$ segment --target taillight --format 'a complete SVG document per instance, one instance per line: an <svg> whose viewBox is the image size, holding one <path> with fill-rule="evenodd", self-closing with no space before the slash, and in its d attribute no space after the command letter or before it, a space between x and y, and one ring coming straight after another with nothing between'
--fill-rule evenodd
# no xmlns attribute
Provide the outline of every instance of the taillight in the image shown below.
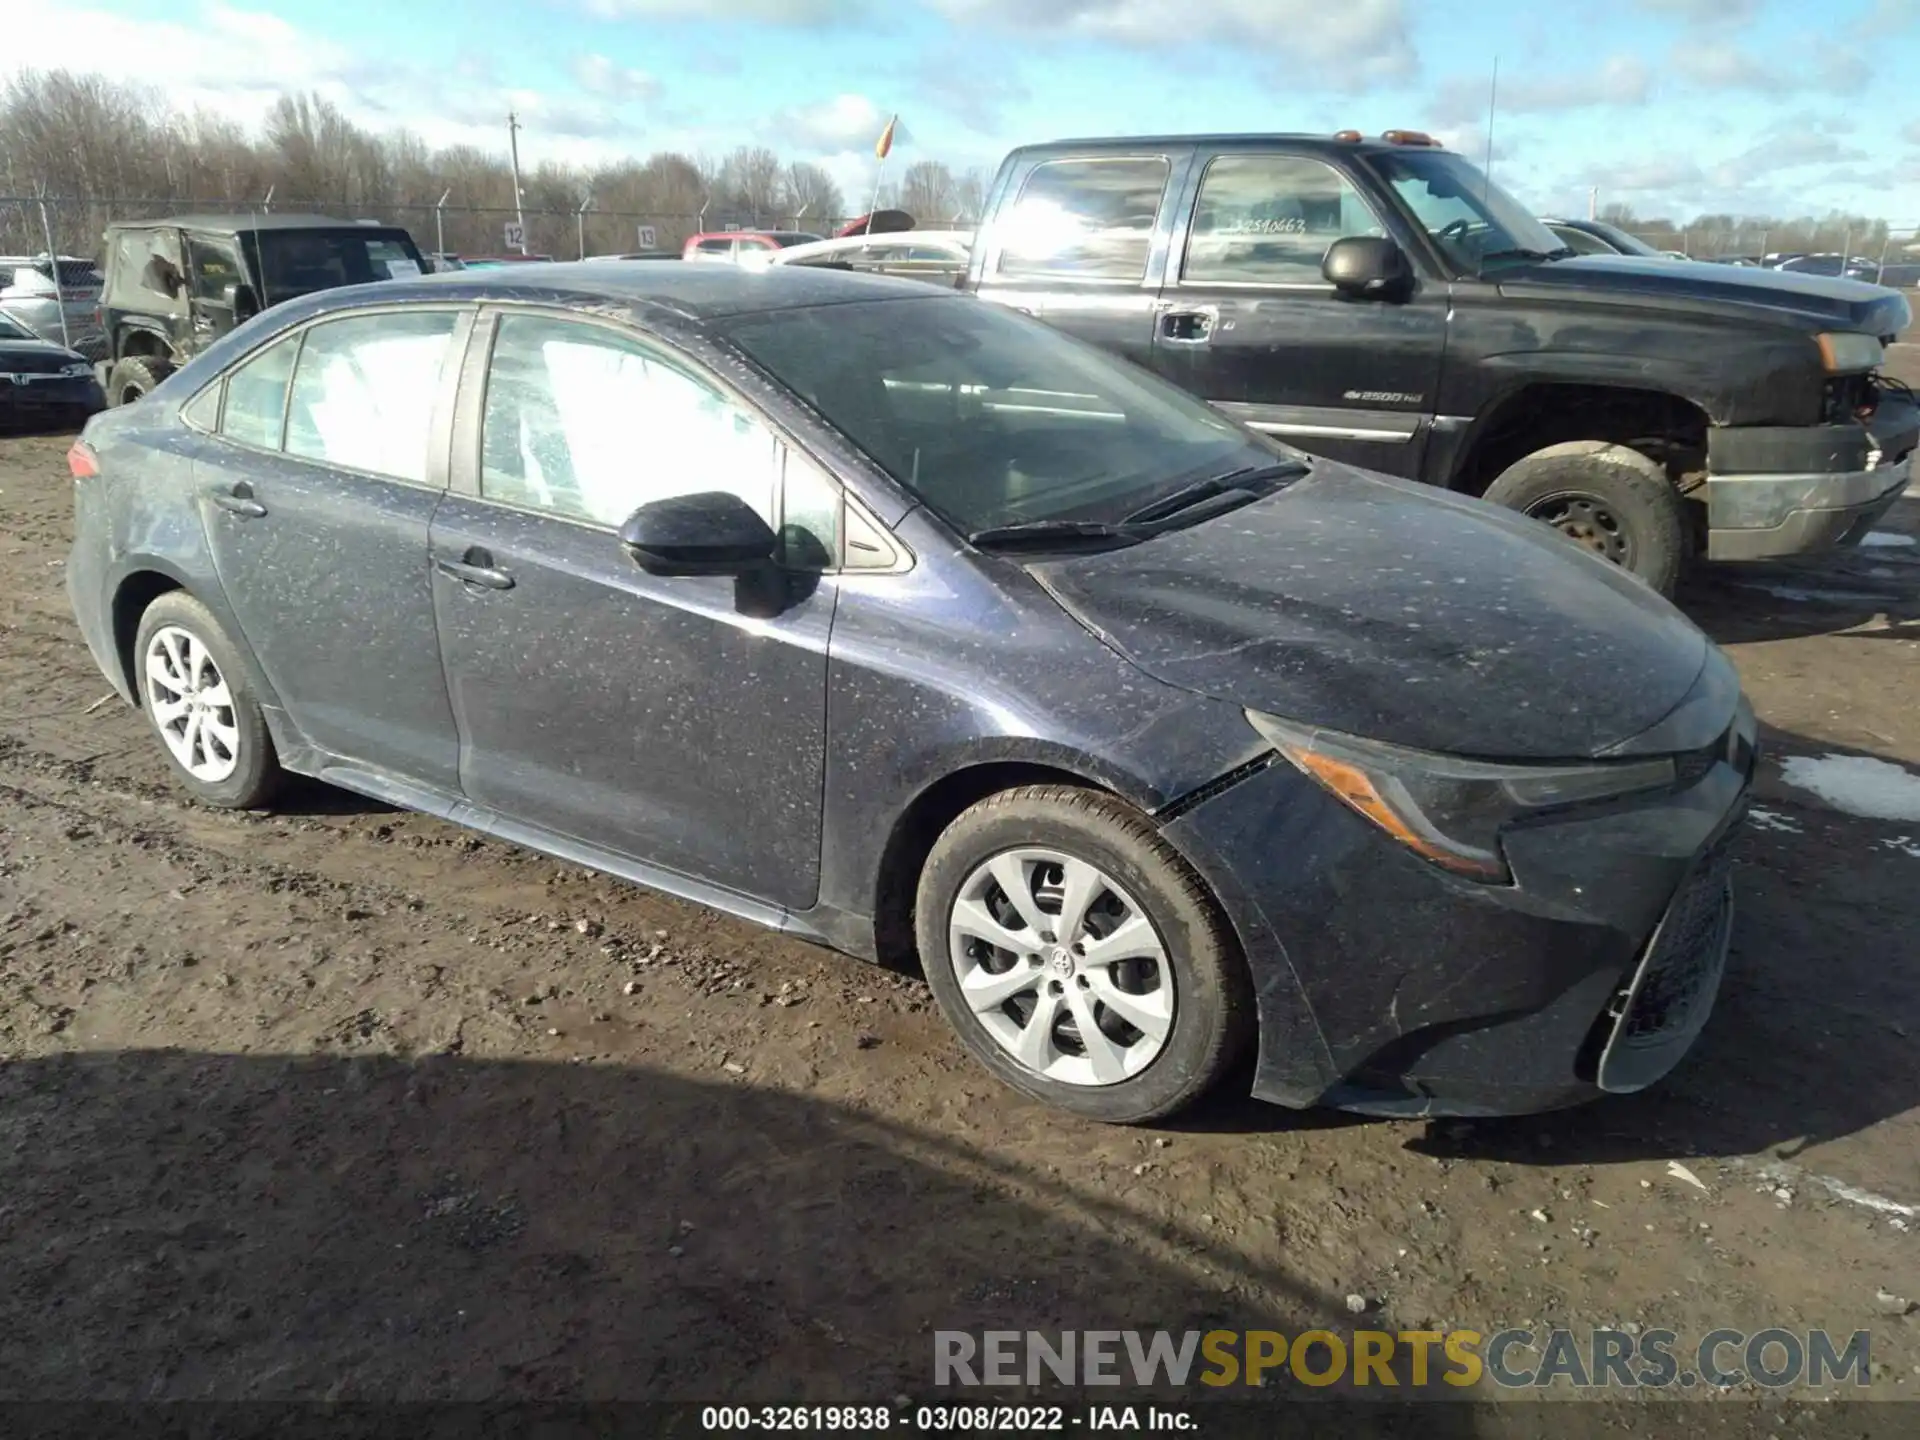
<svg viewBox="0 0 1920 1440"><path fill-rule="evenodd" d="M73 479L97 477L99 473L97 455L83 440L76 439L67 451L67 459Z"/></svg>

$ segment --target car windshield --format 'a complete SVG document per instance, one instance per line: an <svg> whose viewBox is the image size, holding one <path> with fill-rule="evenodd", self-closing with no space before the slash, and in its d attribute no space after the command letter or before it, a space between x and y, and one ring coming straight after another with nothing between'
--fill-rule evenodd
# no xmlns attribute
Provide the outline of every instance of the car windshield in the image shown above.
<svg viewBox="0 0 1920 1440"><path fill-rule="evenodd" d="M263 304L272 304L300 295L347 285L420 275L425 269L422 258L405 232L371 229L343 231L261 231L256 234L262 268Z"/></svg>
<svg viewBox="0 0 1920 1440"><path fill-rule="evenodd" d="M1111 524L1199 479L1273 465L1282 454L1183 392L1050 328L988 303L941 297L841 304L765 312L734 319L723 330L752 359L805 401L932 510L966 535L1006 526L1065 520Z"/></svg>
<svg viewBox="0 0 1920 1440"><path fill-rule="evenodd" d="M1446 255L1462 270L1473 272L1574 253L1526 208L1494 183L1483 171L1458 155L1443 150L1406 148L1374 153L1368 160Z"/></svg>
<svg viewBox="0 0 1920 1440"><path fill-rule="evenodd" d="M0 314L0 340L31 340L35 338L30 332L3 314Z"/></svg>

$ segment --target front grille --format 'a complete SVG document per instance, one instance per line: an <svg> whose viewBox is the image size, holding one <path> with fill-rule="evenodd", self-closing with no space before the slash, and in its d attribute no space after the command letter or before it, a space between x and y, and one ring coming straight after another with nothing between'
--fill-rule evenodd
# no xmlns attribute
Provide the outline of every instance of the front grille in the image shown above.
<svg viewBox="0 0 1920 1440"><path fill-rule="evenodd" d="M1620 1018L1615 1043L1636 1048L1660 1043L1688 1027L1702 1003L1710 1004L1722 972L1732 908L1730 884L1731 858L1729 841L1723 838L1702 861L1674 899L1656 933L1642 969L1637 993L1630 993L1630 1003Z"/></svg>

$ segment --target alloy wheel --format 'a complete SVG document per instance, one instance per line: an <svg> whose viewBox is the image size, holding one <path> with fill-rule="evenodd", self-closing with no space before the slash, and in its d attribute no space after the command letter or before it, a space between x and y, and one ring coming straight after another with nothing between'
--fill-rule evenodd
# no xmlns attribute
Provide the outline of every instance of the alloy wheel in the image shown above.
<svg viewBox="0 0 1920 1440"><path fill-rule="evenodd" d="M1054 849L1024 848L1002 852L975 868L960 889L949 914L949 956L967 1004L992 1039L1027 1070L1050 1080L1082 1086L1114 1085L1138 1075L1163 1051L1173 1027L1176 997L1166 945L1138 901L1098 866Z"/></svg>
<svg viewBox="0 0 1920 1440"><path fill-rule="evenodd" d="M148 642L143 668L146 703L162 739L178 763L197 780L215 785L229 778L238 766L241 740L231 692L204 642L182 626L166 625L154 631Z"/></svg>

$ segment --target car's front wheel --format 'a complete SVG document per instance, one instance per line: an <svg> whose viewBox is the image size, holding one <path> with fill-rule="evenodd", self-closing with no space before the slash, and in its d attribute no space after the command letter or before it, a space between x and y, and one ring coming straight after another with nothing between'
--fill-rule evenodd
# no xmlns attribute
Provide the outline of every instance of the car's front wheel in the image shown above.
<svg viewBox="0 0 1920 1440"><path fill-rule="evenodd" d="M152 391L165 377L167 370L162 362L142 356L130 356L114 364L109 373L107 392L109 406L115 407L131 404Z"/></svg>
<svg viewBox="0 0 1920 1440"><path fill-rule="evenodd" d="M156 598L143 615L135 641L135 678L142 706L180 781L203 803L221 808L248 809L267 804L282 781L282 772L264 716L228 638L206 606L183 591L173 591Z"/></svg>
<svg viewBox="0 0 1920 1440"><path fill-rule="evenodd" d="M1664 596L1673 594L1685 559L1686 531L1682 499L1662 467L1647 455L1624 445L1601 441L1580 441L1552 445L1520 460L1500 474L1484 492L1483 499L1515 509L1558 530L1569 539L1634 574Z"/></svg>
<svg viewBox="0 0 1920 1440"><path fill-rule="evenodd" d="M1228 927L1203 882L1136 809L1109 795L1063 785L1002 791L964 811L938 838L921 873L916 906L916 938L928 981L944 1014L974 1056L1010 1085L1063 1109L1109 1123L1137 1123L1168 1117L1196 1101L1233 1065L1253 1031L1250 983Z"/></svg>

